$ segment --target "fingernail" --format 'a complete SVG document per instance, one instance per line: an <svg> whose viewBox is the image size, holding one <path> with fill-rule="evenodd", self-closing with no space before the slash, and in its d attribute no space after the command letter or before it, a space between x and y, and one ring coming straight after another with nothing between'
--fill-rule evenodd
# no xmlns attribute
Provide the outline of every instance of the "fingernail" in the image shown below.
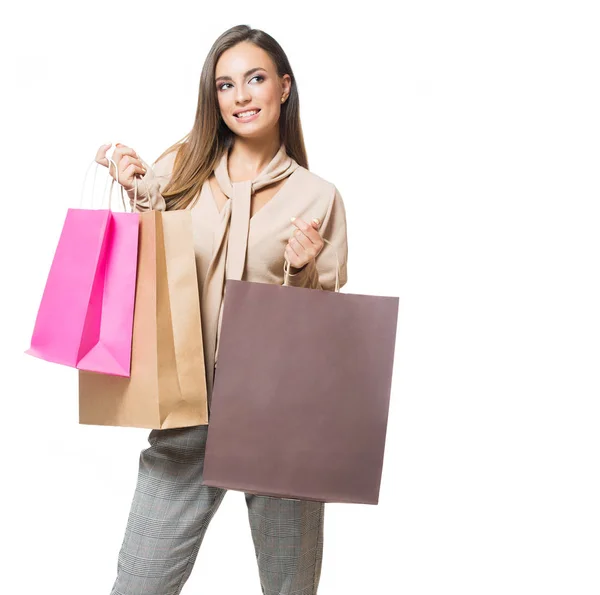
<svg viewBox="0 0 600 595"><path fill-rule="evenodd" d="M291 222L295 222L293 221L297 218L294 216L290 218Z"/></svg>
<svg viewBox="0 0 600 595"><path fill-rule="evenodd" d="M320 222L318 218L313 218L312 221L314 222L318 225Z"/></svg>

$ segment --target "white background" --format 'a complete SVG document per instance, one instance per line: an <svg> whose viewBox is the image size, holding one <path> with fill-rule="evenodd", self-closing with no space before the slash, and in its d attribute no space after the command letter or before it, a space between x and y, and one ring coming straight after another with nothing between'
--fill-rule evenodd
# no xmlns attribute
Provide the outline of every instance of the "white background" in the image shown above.
<svg viewBox="0 0 600 595"><path fill-rule="evenodd" d="M338 186L347 207L349 241L348 292L400 296L400 312L386 449L379 505L326 504L324 557L319 595L596 594L600 592L599 372L600 342L599 232L600 86L599 80L600 24L592 2L521 1L337 3L31 2L5 9L2 26L2 188L1 279L2 451L1 455L3 563L2 592L109 595L134 488L140 449L146 448L149 430L78 425L76 371L24 355L67 207L78 205L83 176L99 145L111 141L132 145L148 162L188 132L193 122L201 67L212 42L227 28L242 23L267 31L283 45L297 77L310 169ZM184 594L261 593L243 494L230 491L210 526Z"/></svg>

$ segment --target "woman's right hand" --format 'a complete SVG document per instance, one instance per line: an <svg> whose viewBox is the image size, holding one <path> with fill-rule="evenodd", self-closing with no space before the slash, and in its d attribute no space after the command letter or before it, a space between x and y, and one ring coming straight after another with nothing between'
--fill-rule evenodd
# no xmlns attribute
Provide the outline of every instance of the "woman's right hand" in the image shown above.
<svg viewBox="0 0 600 595"><path fill-rule="evenodd" d="M118 182L122 185L125 190L130 191L134 190L134 178L136 174L144 175L147 171L137 153L131 148L116 142L115 149L110 159L116 163L118 171ZM113 179L117 180L114 164L110 163L106 155L107 151L113 145L103 145L98 149L95 160L99 164L103 165L109 169L109 173Z"/></svg>

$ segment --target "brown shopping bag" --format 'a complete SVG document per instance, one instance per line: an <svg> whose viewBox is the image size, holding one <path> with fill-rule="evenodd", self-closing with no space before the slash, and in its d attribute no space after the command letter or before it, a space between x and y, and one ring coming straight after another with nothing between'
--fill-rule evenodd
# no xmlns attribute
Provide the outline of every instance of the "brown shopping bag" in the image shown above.
<svg viewBox="0 0 600 595"><path fill-rule="evenodd" d="M212 399L203 476L203 484L275 497L333 502L378 504L392 377L399 297L341 294L337 282L336 292L227 279L219 353Z"/></svg>
<svg viewBox="0 0 600 595"><path fill-rule="evenodd" d="M140 236L133 330L131 373L130 379L90 372L79 371L79 423L86 424L121 426L160 429L208 424L207 395L201 324L200 309L191 215L190 210L160 211L140 212Z"/></svg>

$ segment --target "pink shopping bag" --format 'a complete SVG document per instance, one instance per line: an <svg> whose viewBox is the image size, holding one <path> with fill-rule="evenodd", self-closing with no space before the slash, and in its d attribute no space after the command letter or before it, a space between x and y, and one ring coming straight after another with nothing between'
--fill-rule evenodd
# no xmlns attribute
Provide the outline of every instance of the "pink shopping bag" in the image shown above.
<svg viewBox="0 0 600 595"><path fill-rule="evenodd" d="M113 212L110 207L114 178L111 183L108 209L81 209L69 208L66 217L45 287L36 319L30 347L25 353L44 360L90 371L125 377L130 376L132 337L138 250L139 214L134 212Z"/></svg>

